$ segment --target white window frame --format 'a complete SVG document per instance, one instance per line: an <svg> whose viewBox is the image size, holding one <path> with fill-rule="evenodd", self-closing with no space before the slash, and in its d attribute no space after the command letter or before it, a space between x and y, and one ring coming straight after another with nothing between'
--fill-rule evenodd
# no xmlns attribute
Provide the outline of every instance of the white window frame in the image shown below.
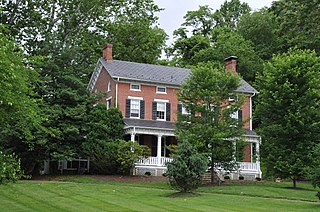
<svg viewBox="0 0 320 212"><path fill-rule="evenodd" d="M107 92L110 92L111 90L111 84L110 80L109 80L107 88Z"/></svg>
<svg viewBox="0 0 320 212"><path fill-rule="evenodd" d="M130 83L130 90L133 91L141 91L141 84L137 83ZM131 87L134 86L139 86L139 89L133 88Z"/></svg>
<svg viewBox="0 0 320 212"><path fill-rule="evenodd" d="M167 94L167 87L163 86L157 86L156 89L156 93L163 94ZM165 91L161 91L157 90L160 88L164 88Z"/></svg>
<svg viewBox="0 0 320 212"><path fill-rule="evenodd" d="M110 97L106 99L106 105L107 109L110 109L111 107L111 101L112 97Z"/></svg>
<svg viewBox="0 0 320 212"><path fill-rule="evenodd" d="M130 118L135 119L140 119L141 113L140 108L141 104L140 106L141 102L140 101L144 99L141 97L128 96L128 99L130 99ZM137 101L139 102L138 107L139 108L134 110L139 110L138 117L132 116L131 117L132 105L132 100Z"/></svg>
<svg viewBox="0 0 320 212"><path fill-rule="evenodd" d="M188 112L183 103L179 103L181 104L181 114L185 115L189 115L192 113Z"/></svg>
<svg viewBox="0 0 320 212"><path fill-rule="evenodd" d="M164 102L158 101L157 104L157 108L156 111L157 115L156 120L161 121L166 121L166 102ZM158 112L163 112L164 116L163 115L163 119L158 117ZM159 110L159 105L158 104L163 104L163 108L165 108L163 110Z"/></svg>

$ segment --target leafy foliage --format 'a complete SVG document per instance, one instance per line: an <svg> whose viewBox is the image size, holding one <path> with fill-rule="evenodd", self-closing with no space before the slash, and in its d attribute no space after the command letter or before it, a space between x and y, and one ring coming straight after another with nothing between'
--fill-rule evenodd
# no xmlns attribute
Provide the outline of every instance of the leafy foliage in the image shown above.
<svg viewBox="0 0 320 212"><path fill-rule="evenodd" d="M0 151L0 184L5 184L11 182L15 182L20 179L23 175L23 173L20 168L20 161L17 156L13 154L11 155L4 154L4 153Z"/></svg>
<svg viewBox="0 0 320 212"><path fill-rule="evenodd" d="M200 186L202 182L202 175L206 172L208 165L208 160L206 156L197 152L197 148L187 141L179 143L177 147L176 152L173 157L173 161L166 164L167 168L166 176L172 179L170 184L175 188L183 192L191 192Z"/></svg>
<svg viewBox="0 0 320 212"><path fill-rule="evenodd" d="M216 64L209 63L207 64L200 64L192 69L190 76L182 86L179 95L179 100L190 114L179 114L178 119L176 132L179 141L188 141L197 147L197 149L200 153L204 153L209 157L213 181L214 167L220 166L230 170L235 167L235 160L234 144L241 141L233 138L240 138L243 133L242 126L242 121L232 117L231 115L241 108L242 102L240 95L238 102L229 102L230 95L238 96L233 92L238 88L240 81L239 76L235 73L227 72L224 67Z"/></svg>
<svg viewBox="0 0 320 212"><path fill-rule="evenodd" d="M258 78L257 84L260 90L259 103L257 106L256 115L260 122L259 131L263 138L263 143L262 156L266 164L269 174L277 177L286 178L290 177L293 181L295 187L295 182L306 175L305 168L312 164L313 159L310 155L314 147L315 143L319 142L320 104L320 77L320 65L320 59L314 51L306 50L290 49L289 52L279 55L275 55L271 61L265 64L263 73Z"/></svg>
<svg viewBox="0 0 320 212"><path fill-rule="evenodd" d="M147 146L140 145L137 143L128 141L120 141L117 153L117 160L120 164L119 171L122 174L131 174L135 164L139 160L143 159L149 156L150 155L150 151Z"/></svg>

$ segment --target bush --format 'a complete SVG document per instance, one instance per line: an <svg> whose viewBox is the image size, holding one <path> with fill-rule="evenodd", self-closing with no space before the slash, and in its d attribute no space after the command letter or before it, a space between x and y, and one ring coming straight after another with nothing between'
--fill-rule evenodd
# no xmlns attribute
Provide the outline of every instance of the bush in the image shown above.
<svg viewBox="0 0 320 212"><path fill-rule="evenodd" d="M166 176L170 178L170 183L172 187L179 190L184 193L189 192L197 188L202 182L202 175L205 173L208 166L208 159L204 156L197 153L196 149L193 145L188 142L181 142L177 147L177 152L173 157L173 161L167 164L167 169Z"/></svg>
<svg viewBox="0 0 320 212"><path fill-rule="evenodd" d="M230 176L226 175L224 177L225 180L230 180Z"/></svg>
<svg viewBox="0 0 320 212"><path fill-rule="evenodd" d="M11 182L15 182L20 179L23 175L23 173L20 168L20 160L16 155L12 154L13 155L8 154L8 155L0 151L0 184L5 184Z"/></svg>
<svg viewBox="0 0 320 212"><path fill-rule="evenodd" d="M257 180L255 181L259 181L263 180L259 177L254 178Z"/></svg>
<svg viewBox="0 0 320 212"><path fill-rule="evenodd" d="M239 178L239 180L244 180L244 176L240 175Z"/></svg>
<svg viewBox="0 0 320 212"><path fill-rule="evenodd" d="M145 176L151 176L151 172L147 171L149 172L145 172Z"/></svg>
<svg viewBox="0 0 320 212"><path fill-rule="evenodd" d="M119 170L120 174L124 174L126 175L131 174L132 171L134 167L134 165L138 160L143 159L150 155L150 151L148 147L146 146L140 145L134 142L128 141L120 141L118 150L117 155L117 161L118 161L120 165Z"/></svg>

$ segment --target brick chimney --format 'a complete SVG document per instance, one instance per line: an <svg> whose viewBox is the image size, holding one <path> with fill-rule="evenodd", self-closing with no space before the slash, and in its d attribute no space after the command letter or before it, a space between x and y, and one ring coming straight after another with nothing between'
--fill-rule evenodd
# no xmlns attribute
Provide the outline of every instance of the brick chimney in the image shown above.
<svg viewBox="0 0 320 212"><path fill-rule="evenodd" d="M112 53L112 49L113 45L111 44L106 44L103 49L103 58L107 61L112 61L113 59Z"/></svg>
<svg viewBox="0 0 320 212"><path fill-rule="evenodd" d="M235 70L237 70L236 68L238 57L234 56L229 56L231 57L228 57L224 59L225 65L227 71L236 72L238 72Z"/></svg>

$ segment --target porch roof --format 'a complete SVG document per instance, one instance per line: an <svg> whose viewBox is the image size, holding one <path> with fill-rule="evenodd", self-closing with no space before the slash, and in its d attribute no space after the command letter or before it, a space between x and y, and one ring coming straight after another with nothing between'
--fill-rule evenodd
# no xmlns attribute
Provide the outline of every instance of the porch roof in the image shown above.
<svg viewBox="0 0 320 212"><path fill-rule="evenodd" d="M137 119L124 119L124 124L125 122L126 127L138 127L151 128L160 129L173 130L175 129L174 122L162 121L149 120Z"/></svg>

